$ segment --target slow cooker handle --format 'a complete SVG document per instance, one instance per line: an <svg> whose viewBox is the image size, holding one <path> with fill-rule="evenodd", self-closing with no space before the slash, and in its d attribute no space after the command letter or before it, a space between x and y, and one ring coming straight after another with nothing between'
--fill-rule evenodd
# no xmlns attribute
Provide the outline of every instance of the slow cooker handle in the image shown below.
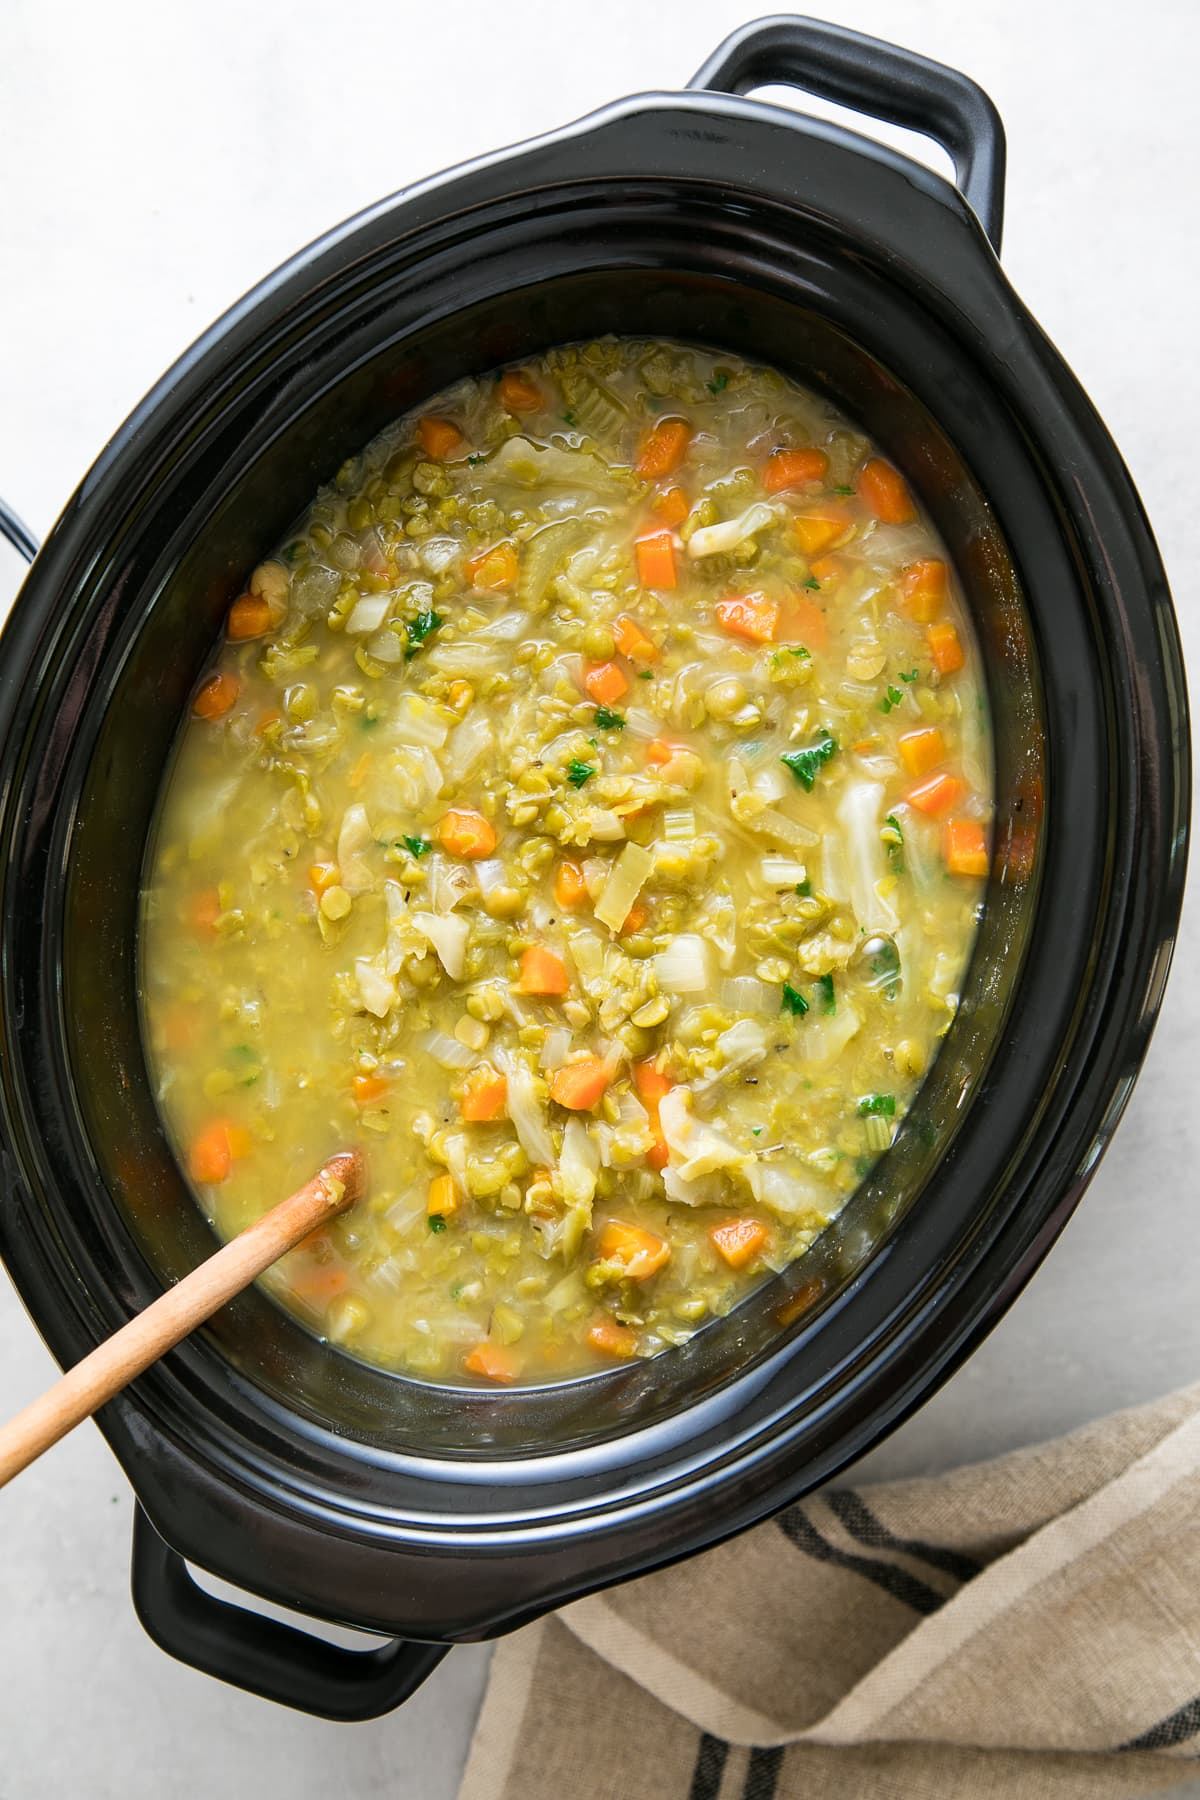
<svg viewBox="0 0 1200 1800"><path fill-rule="evenodd" d="M449 1646L398 1639L369 1651L350 1651L210 1595L192 1579L184 1558L163 1541L139 1505L133 1518L132 1593L137 1617L153 1641L178 1661L246 1691L315 1716L348 1723L378 1718L400 1705L420 1686L446 1654Z"/></svg>
<svg viewBox="0 0 1200 1800"><path fill-rule="evenodd" d="M1003 124L990 98L973 80L955 70L903 48L833 24L807 17L782 15L751 22L729 35L688 84L689 88L744 94L759 86L787 84L932 137L946 149L954 162L958 187L980 221L994 249L999 254L1003 217L1006 150Z"/></svg>

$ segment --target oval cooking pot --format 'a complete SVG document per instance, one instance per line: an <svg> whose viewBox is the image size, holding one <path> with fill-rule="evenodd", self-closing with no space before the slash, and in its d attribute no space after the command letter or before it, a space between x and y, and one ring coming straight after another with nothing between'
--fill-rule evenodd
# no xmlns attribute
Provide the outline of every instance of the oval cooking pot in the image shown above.
<svg viewBox="0 0 1200 1800"><path fill-rule="evenodd" d="M549 1388L487 1393L417 1383L357 1363L320 1343L255 1290L105 1408L99 1423L137 1490L134 1597L146 1629L178 1657L258 1692L336 1718L370 1717L403 1699L451 1643L500 1632L587 1591L691 1552L757 1521L843 1468L927 1397L1017 1294L1077 1202L1130 1092L1163 993L1183 885L1189 780L1184 675L1165 579L1136 494L1103 424L998 269L1004 135L988 99L960 74L828 25L783 17L745 28L679 93L632 97L557 133L442 175L383 202L303 252L234 308L168 374L103 452L36 559L4 634L0 674L0 878L3 882L0 1250L52 1352L69 1364L214 1246L167 1145L146 1074L137 1006L137 888L160 781L194 682L241 580L342 461L390 419L453 378L609 330L689 339L776 364L850 411L909 474L954 554L985 652L995 740L997 816L994 870L959 1013L897 1142L812 1253L682 1347L654 1361ZM852 132L738 96L765 82L789 82L929 133L952 151L962 189ZM304 1614L410 1639L355 1653L217 1599L193 1583L183 1559Z"/></svg>

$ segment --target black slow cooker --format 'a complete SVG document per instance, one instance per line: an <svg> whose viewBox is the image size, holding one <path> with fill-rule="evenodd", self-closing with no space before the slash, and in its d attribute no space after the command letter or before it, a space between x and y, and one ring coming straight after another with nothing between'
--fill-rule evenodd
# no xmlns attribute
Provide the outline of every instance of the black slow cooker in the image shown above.
<svg viewBox="0 0 1200 1800"><path fill-rule="evenodd" d="M1079 1199L1130 1092L1162 997L1181 900L1189 788L1185 683L1167 586L1139 501L1105 428L998 268L1004 134L984 93L952 70L820 22L778 17L736 33L682 93L637 95L556 133L419 184L335 230L266 280L184 355L103 452L38 555L4 633L0 669L0 1159L0 1251L53 1353L70 1364L214 1247L157 1118L140 1037L136 953L139 875L163 771L194 680L247 569L281 536L322 480L391 418L455 377L609 330L689 339L779 365L853 414L912 479L954 554L987 656L998 796L994 873L959 1015L895 1146L812 1253L682 1347L653 1361L552 1387L485 1393L418 1383L357 1363L314 1338L254 1290L105 1409L99 1422L136 1491L133 1599L150 1635L181 1659L253 1691L332 1718L368 1718L401 1702L453 1642L497 1634L581 1594L713 1544L830 1478L926 1398L1018 1293ZM953 154L960 188L857 134L736 96L763 83L791 83L932 135ZM215 1598L192 1581L184 1559L286 1607L396 1639L357 1653Z"/></svg>

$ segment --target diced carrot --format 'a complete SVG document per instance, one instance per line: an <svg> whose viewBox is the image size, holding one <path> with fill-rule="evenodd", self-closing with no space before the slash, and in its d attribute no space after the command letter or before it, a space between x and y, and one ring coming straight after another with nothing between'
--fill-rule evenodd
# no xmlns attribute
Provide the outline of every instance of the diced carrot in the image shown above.
<svg viewBox="0 0 1200 1800"><path fill-rule="evenodd" d="M907 613L918 623L931 624L944 608L947 594L947 564L939 559L924 559L905 567L901 577L902 603Z"/></svg>
<svg viewBox="0 0 1200 1800"><path fill-rule="evenodd" d="M361 786L367 775L371 766L372 756L370 751L364 751L357 760L348 777L348 783L353 790Z"/></svg>
<svg viewBox="0 0 1200 1800"><path fill-rule="evenodd" d="M353 1093L356 1104L366 1106L386 1097L390 1090L390 1084L387 1078L374 1072L356 1074L353 1078Z"/></svg>
<svg viewBox="0 0 1200 1800"><path fill-rule="evenodd" d="M624 921L620 929L620 935L631 935L640 931L649 918L649 909L642 901L635 901Z"/></svg>
<svg viewBox="0 0 1200 1800"><path fill-rule="evenodd" d="M892 465L879 458L870 458L858 470L855 483L859 496L870 511L882 523L900 525L912 521L916 516L912 498L905 480Z"/></svg>
<svg viewBox="0 0 1200 1800"><path fill-rule="evenodd" d="M422 446L427 456L434 460L445 460L464 442L462 432L450 421L440 417L430 416L419 419L418 434Z"/></svg>
<svg viewBox="0 0 1200 1800"><path fill-rule="evenodd" d="M649 434L643 445L636 467L638 475L650 480L658 480L674 472L683 460L692 434L690 425L682 419L669 419L661 421Z"/></svg>
<svg viewBox="0 0 1200 1800"><path fill-rule="evenodd" d="M637 1348L637 1334L631 1329L608 1317L594 1322L585 1334L587 1344L598 1353L615 1358L626 1359L635 1356Z"/></svg>
<svg viewBox="0 0 1200 1800"><path fill-rule="evenodd" d="M715 616L722 627L731 634L758 643L773 641L776 636L780 615L779 603L767 599L759 593L741 596L730 596L718 602L715 608Z"/></svg>
<svg viewBox="0 0 1200 1800"><path fill-rule="evenodd" d="M229 608L226 623L226 634L231 640L238 641L256 638L265 634L271 627L271 608L266 600L246 593L236 598Z"/></svg>
<svg viewBox="0 0 1200 1800"><path fill-rule="evenodd" d="M813 560L810 566L811 575L824 589L840 581L845 573L845 563L835 555L820 556Z"/></svg>
<svg viewBox="0 0 1200 1800"><path fill-rule="evenodd" d="M814 448L778 449L772 453L762 473L762 485L767 493L774 494L790 489L824 481L828 475L829 459L825 452Z"/></svg>
<svg viewBox="0 0 1200 1800"><path fill-rule="evenodd" d="M470 859L487 858L496 846L496 833L490 822L480 813L472 809L450 809L440 820L437 828L439 840L448 853Z"/></svg>
<svg viewBox="0 0 1200 1800"><path fill-rule="evenodd" d="M507 1347L486 1340L475 1347L464 1359L464 1368L469 1372L496 1383L509 1384L515 1380L519 1372L519 1364L513 1352Z"/></svg>
<svg viewBox="0 0 1200 1800"><path fill-rule="evenodd" d="M989 862L986 837L983 825L974 819L952 818L947 821L945 831L945 854L948 871L953 874L979 877L988 874Z"/></svg>
<svg viewBox="0 0 1200 1800"><path fill-rule="evenodd" d="M517 991L526 995L558 996L566 993L571 985L566 966L560 957L542 946L534 945L525 950L522 956Z"/></svg>
<svg viewBox="0 0 1200 1800"><path fill-rule="evenodd" d="M959 798L963 790L963 783L955 777L942 772L930 776L909 791L905 797L908 803L923 813L934 815L946 812Z"/></svg>
<svg viewBox="0 0 1200 1800"><path fill-rule="evenodd" d="M935 727L922 727L903 733L899 738L898 745L902 758L909 773L916 777L926 774L945 759L945 744L941 731Z"/></svg>
<svg viewBox="0 0 1200 1800"><path fill-rule="evenodd" d="M223 671L211 676L200 688L193 699L192 711L195 716L210 721L220 718L229 712L237 700L240 690L240 683L234 675Z"/></svg>
<svg viewBox="0 0 1200 1800"><path fill-rule="evenodd" d="M628 1279L641 1281L648 1278L663 1268L670 1259L670 1246L666 1241L641 1227L611 1219L601 1227L597 1242L597 1249L600 1260L621 1264Z"/></svg>
<svg viewBox="0 0 1200 1800"><path fill-rule="evenodd" d="M791 531L801 551L808 557L817 555L842 541L853 529L853 516L846 505L834 499L807 506L792 518Z"/></svg>
<svg viewBox="0 0 1200 1800"><path fill-rule="evenodd" d="M566 1064L554 1072L550 1085L550 1097L559 1105L574 1111L590 1110L598 1103L607 1089L611 1076L609 1065L600 1057L588 1056L574 1062Z"/></svg>
<svg viewBox="0 0 1200 1800"><path fill-rule="evenodd" d="M467 1074L461 1105L461 1113L464 1120L470 1122L490 1122L504 1115L507 1102L507 1078L486 1062L481 1062Z"/></svg>
<svg viewBox="0 0 1200 1800"><path fill-rule="evenodd" d="M640 536L635 545L639 583L645 588L664 590L674 589L677 581L674 542L669 529Z"/></svg>
<svg viewBox="0 0 1200 1800"><path fill-rule="evenodd" d="M964 654L956 628L952 622L944 621L927 626L926 637L932 661L938 672L944 675L954 673L964 666Z"/></svg>
<svg viewBox="0 0 1200 1800"><path fill-rule="evenodd" d="M485 592L498 592L515 584L519 571L518 551L511 541L504 540L478 553L465 562L465 571L468 579L477 590Z"/></svg>
<svg viewBox="0 0 1200 1800"><path fill-rule="evenodd" d="M674 744L665 739L657 738L648 742L645 753L647 762L654 766L661 767L669 763L682 747Z"/></svg>
<svg viewBox="0 0 1200 1800"><path fill-rule="evenodd" d="M554 895L556 903L562 910L570 910L581 904L588 895L582 870L578 864L569 860L563 860L558 866L555 876Z"/></svg>
<svg viewBox="0 0 1200 1800"><path fill-rule="evenodd" d="M687 517L690 507L686 494L681 487L674 485L658 494L652 502L653 508L667 527L673 527L681 523Z"/></svg>
<svg viewBox="0 0 1200 1800"><path fill-rule="evenodd" d="M308 884L318 895L338 883L340 871L337 864L328 860L311 864L308 873Z"/></svg>
<svg viewBox="0 0 1200 1800"><path fill-rule="evenodd" d="M427 1200L427 1216L447 1218L454 1215L458 1211L459 1199L453 1178L449 1173L443 1173L433 1178L429 1185Z"/></svg>
<svg viewBox="0 0 1200 1800"><path fill-rule="evenodd" d="M333 1263L315 1264L291 1276L289 1283L291 1288L300 1298L315 1302L323 1302L333 1299L345 1291L349 1282L348 1273L344 1266Z"/></svg>
<svg viewBox="0 0 1200 1800"><path fill-rule="evenodd" d="M534 379L523 370L509 370L503 375L499 384L499 401L509 413L518 414L540 411L545 406L545 398L540 387Z"/></svg>
<svg viewBox="0 0 1200 1800"><path fill-rule="evenodd" d="M770 1236L766 1227L756 1219L744 1217L710 1228L709 1237L715 1248L728 1265L735 1269L742 1269L762 1251Z"/></svg>
<svg viewBox="0 0 1200 1800"><path fill-rule="evenodd" d="M655 1170L664 1168L669 1160L669 1149L662 1126L656 1115L651 1121L651 1128L655 1139L645 1155L645 1161L648 1167Z"/></svg>
<svg viewBox="0 0 1200 1800"><path fill-rule="evenodd" d="M216 1120L206 1127L193 1142L188 1156L188 1167L191 1178L198 1183L217 1184L227 1179L235 1159L248 1153L251 1147L249 1136L244 1128L233 1125L228 1120Z"/></svg>
<svg viewBox="0 0 1200 1800"><path fill-rule="evenodd" d="M200 889L192 898L189 909L190 921L193 928L202 937L214 932L217 920L222 910L218 890L214 887Z"/></svg>
<svg viewBox="0 0 1200 1800"><path fill-rule="evenodd" d="M655 661L659 654L659 648L646 634L635 620L628 615L620 615L615 620L612 628L617 650L633 662L649 664Z"/></svg>
<svg viewBox="0 0 1200 1800"><path fill-rule="evenodd" d="M629 682L619 665L611 660L591 667L584 675L583 685L587 693L599 706L611 706L628 691Z"/></svg>
<svg viewBox="0 0 1200 1800"><path fill-rule="evenodd" d="M802 645L812 651L823 651L828 645L828 620L825 611L805 594L793 593L788 598L782 617L781 641Z"/></svg>
<svg viewBox="0 0 1200 1800"><path fill-rule="evenodd" d="M634 1063L633 1074L636 1092L648 1109L652 1107L656 1111L659 1103L672 1089L673 1084L670 1078L658 1068L654 1058Z"/></svg>

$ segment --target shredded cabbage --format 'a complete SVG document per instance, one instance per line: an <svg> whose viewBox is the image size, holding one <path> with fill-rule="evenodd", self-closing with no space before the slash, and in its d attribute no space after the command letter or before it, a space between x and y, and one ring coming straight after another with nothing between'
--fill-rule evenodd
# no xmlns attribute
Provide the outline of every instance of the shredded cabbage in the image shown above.
<svg viewBox="0 0 1200 1800"><path fill-rule="evenodd" d="M852 779L846 785L839 805L838 814L846 856L850 903L861 931L894 932L900 925L899 917L892 905L878 894L878 885L888 874L885 848L880 836L884 789L880 783Z"/></svg>
<svg viewBox="0 0 1200 1800"><path fill-rule="evenodd" d="M683 1183L694 1182L698 1177L726 1168L741 1172L755 1161L753 1154L742 1151L708 1124L696 1118L690 1109L691 1095L685 1084L677 1084L659 1102L659 1120L668 1149L670 1167Z"/></svg>
<svg viewBox="0 0 1200 1800"><path fill-rule="evenodd" d="M435 914L424 912L412 912L411 923L433 946L446 972L453 980L460 980L464 974L466 950L470 931L469 921L453 913Z"/></svg>
<svg viewBox="0 0 1200 1800"><path fill-rule="evenodd" d="M654 867L654 858L650 851L632 842L627 842L613 865L602 894L594 909L596 919L613 931L619 931Z"/></svg>
<svg viewBox="0 0 1200 1800"><path fill-rule="evenodd" d="M407 691L401 695L392 718L392 733L399 742L439 750L445 743L451 727L444 711L416 693Z"/></svg>
<svg viewBox="0 0 1200 1800"><path fill-rule="evenodd" d="M776 508L764 502L755 502L737 518L707 527L702 527L693 532L687 544L688 555L694 559L730 552L776 522L780 515Z"/></svg>
<svg viewBox="0 0 1200 1800"><path fill-rule="evenodd" d="M365 807L358 804L347 808L342 820L337 845L337 861L340 883L352 896L367 891L376 884L372 869L363 854L374 842L369 819Z"/></svg>
<svg viewBox="0 0 1200 1800"><path fill-rule="evenodd" d="M506 1075L508 1113L522 1148L535 1165L550 1167L555 1163L555 1154L544 1107L539 1103L534 1076L520 1057L498 1049L494 1057L497 1067Z"/></svg>
<svg viewBox="0 0 1200 1800"><path fill-rule="evenodd" d="M377 1017L384 1017L395 1003L396 990L394 981L372 960L361 958L355 961L355 975L360 997L365 1008Z"/></svg>
<svg viewBox="0 0 1200 1800"><path fill-rule="evenodd" d="M565 1125L559 1167L563 1198L568 1208L590 1207L595 1194L600 1163L598 1149L586 1125L578 1117L572 1117Z"/></svg>

